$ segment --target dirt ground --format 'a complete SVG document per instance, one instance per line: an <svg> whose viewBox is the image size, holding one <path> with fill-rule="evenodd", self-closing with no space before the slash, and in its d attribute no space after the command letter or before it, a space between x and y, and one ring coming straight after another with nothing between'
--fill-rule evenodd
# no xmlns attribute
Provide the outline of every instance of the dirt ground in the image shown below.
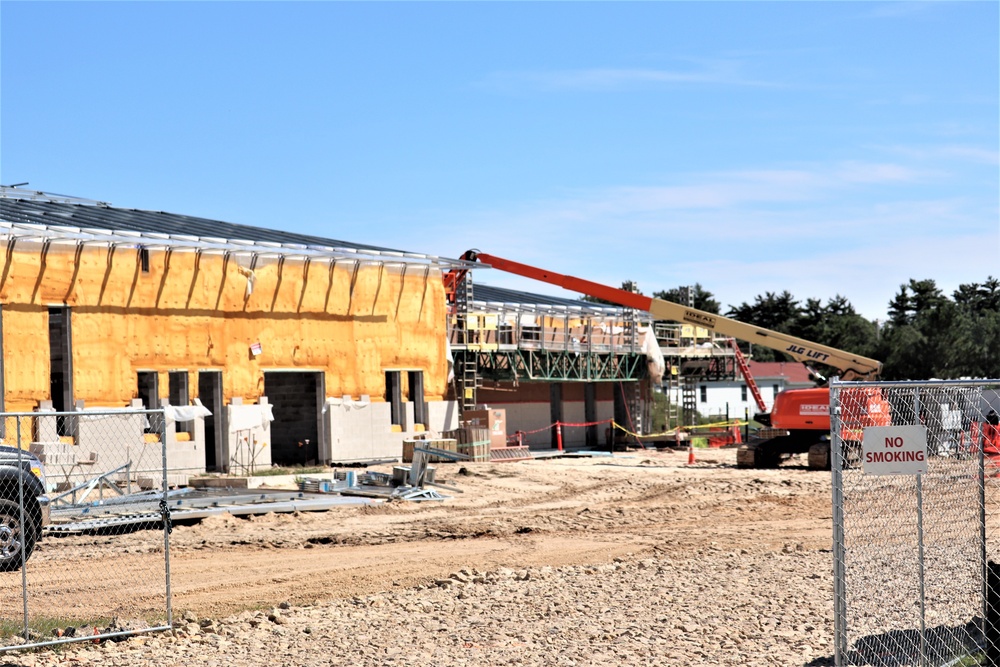
<svg viewBox="0 0 1000 667"><path fill-rule="evenodd" d="M687 451L634 450L609 457L544 459L504 464L437 464L438 481L462 489L443 502L394 502L373 506L342 507L330 511L250 517L214 516L192 525L176 525L170 537L171 586L175 613L187 610L205 618L284 603L301 604L366 595L399 587L411 587L447 576L461 568L494 569L610 563L617 558L689 558L716 551L736 551L750 555L828 550L832 542L830 472L814 472L792 462L776 470L744 470L735 468L735 450L697 450L696 464L688 465ZM144 599L154 610L163 603L162 536L151 530L123 535L46 537L30 561L29 584L33 591L60 591L45 598L45 616L60 618L95 614L95 601L114 602L124 589L140 609ZM108 617L123 613L110 609Z"/></svg>

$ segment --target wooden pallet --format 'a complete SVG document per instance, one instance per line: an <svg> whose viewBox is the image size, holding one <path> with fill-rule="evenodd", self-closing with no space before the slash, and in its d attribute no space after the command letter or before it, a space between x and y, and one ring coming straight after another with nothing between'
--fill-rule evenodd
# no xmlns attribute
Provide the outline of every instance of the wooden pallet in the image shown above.
<svg viewBox="0 0 1000 667"><path fill-rule="evenodd" d="M490 458L491 462L512 462L516 461L529 460L533 458L528 447L522 446L512 446L514 447L491 448L490 453Z"/></svg>

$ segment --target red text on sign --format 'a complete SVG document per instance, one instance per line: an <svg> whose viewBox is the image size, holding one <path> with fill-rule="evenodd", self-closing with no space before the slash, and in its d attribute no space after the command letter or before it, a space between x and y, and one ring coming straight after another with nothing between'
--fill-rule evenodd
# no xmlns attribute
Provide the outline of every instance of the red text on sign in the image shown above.
<svg viewBox="0 0 1000 667"><path fill-rule="evenodd" d="M921 451L892 451L888 452L870 452L866 453L866 463L888 463L911 462L920 462L924 461L924 453Z"/></svg>

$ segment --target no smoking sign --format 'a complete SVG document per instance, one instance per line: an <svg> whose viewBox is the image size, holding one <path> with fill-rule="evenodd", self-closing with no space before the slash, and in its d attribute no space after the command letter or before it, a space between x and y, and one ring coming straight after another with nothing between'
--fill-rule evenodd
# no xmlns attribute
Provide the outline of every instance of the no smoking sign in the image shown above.
<svg viewBox="0 0 1000 667"><path fill-rule="evenodd" d="M863 435L862 448L863 473L867 475L906 475L923 474L927 472L927 436L926 427L917 425L887 426L865 427Z"/></svg>

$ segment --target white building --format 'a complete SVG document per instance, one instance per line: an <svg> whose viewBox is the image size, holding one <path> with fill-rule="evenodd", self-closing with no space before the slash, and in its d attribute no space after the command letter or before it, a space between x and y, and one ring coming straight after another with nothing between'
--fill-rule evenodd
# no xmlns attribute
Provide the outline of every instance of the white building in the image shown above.
<svg viewBox="0 0 1000 667"><path fill-rule="evenodd" d="M699 414L703 417L722 421L726 419L741 419L748 414L751 418L761 411L757 405L749 387L743 377L733 380L711 381L701 381L696 386L696 403ZM804 365L797 362L761 362L749 361L748 365L768 411L773 405L775 396L782 390L795 388L810 388L816 386ZM680 403L679 388L678 395L670 398L676 403Z"/></svg>

